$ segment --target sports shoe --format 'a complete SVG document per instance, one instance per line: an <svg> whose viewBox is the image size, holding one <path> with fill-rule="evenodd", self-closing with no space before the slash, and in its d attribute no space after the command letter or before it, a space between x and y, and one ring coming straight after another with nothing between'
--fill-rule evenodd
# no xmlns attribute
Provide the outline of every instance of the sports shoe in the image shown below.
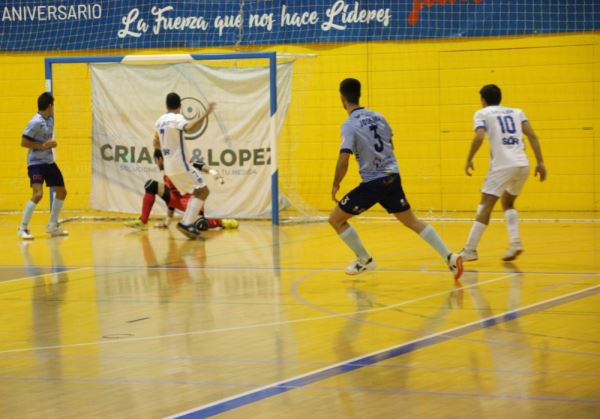
<svg viewBox="0 0 600 419"><path fill-rule="evenodd" d="M238 221L235 219L223 219L221 220L222 228L225 229L237 229L239 225Z"/></svg>
<svg viewBox="0 0 600 419"><path fill-rule="evenodd" d="M20 227L18 229L18 237L24 240L33 240L34 238L34 236L30 233L28 229L24 229Z"/></svg>
<svg viewBox="0 0 600 419"><path fill-rule="evenodd" d="M180 222L176 224L176 226L179 231L186 236L191 239L196 239L199 235L200 234L198 230L192 225L185 225Z"/></svg>
<svg viewBox="0 0 600 419"><path fill-rule="evenodd" d="M349 275L355 275L359 274L363 272L374 270L376 267L376 265L372 258L369 258L365 263L361 262L359 258L355 261L345 269L345 273Z"/></svg>
<svg viewBox="0 0 600 419"><path fill-rule="evenodd" d="M502 258L503 261L511 261L516 259L524 250L521 244L522 243L511 243L507 250Z"/></svg>
<svg viewBox="0 0 600 419"><path fill-rule="evenodd" d="M139 219L135 219L137 220L130 221L125 223L126 226L129 227L140 230L146 230L147 228L147 224L145 224Z"/></svg>
<svg viewBox="0 0 600 419"><path fill-rule="evenodd" d="M478 254L476 250L472 250L465 248L463 248L459 253L463 260L465 262L478 260Z"/></svg>
<svg viewBox="0 0 600 419"><path fill-rule="evenodd" d="M68 236L68 231L62 229L59 224L55 223L49 223L46 227L46 232L52 237L64 236Z"/></svg>
<svg viewBox="0 0 600 419"><path fill-rule="evenodd" d="M463 272L463 257L459 254L454 253L450 253L447 258L447 263L450 270L453 274L456 282L461 276Z"/></svg>

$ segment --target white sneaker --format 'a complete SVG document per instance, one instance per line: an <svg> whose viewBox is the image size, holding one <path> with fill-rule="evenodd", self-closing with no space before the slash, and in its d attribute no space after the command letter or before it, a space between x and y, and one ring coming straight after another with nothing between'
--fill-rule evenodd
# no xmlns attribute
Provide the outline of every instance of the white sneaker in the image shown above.
<svg viewBox="0 0 600 419"><path fill-rule="evenodd" d="M450 270L453 274L455 281L457 281L461 276L463 272L463 258L460 254L452 253L448 255L447 264Z"/></svg>
<svg viewBox="0 0 600 419"><path fill-rule="evenodd" d="M24 229L20 227L18 229L18 237L24 240L33 240L34 238L34 236L30 233L28 229Z"/></svg>
<svg viewBox="0 0 600 419"><path fill-rule="evenodd" d="M463 248L459 253L463 260L465 262L478 260L478 254L476 250L472 250L465 248Z"/></svg>
<svg viewBox="0 0 600 419"><path fill-rule="evenodd" d="M511 261L516 259L524 250L521 244L522 243L511 243L507 250L502 258L503 261Z"/></svg>
<svg viewBox="0 0 600 419"><path fill-rule="evenodd" d="M355 275L359 274L363 272L374 270L376 267L376 265L372 258L369 258L365 263L361 262L359 258L355 261L345 269L345 273L349 275Z"/></svg>
<svg viewBox="0 0 600 419"><path fill-rule="evenodd" d="M68 231L64 230L56 223L49 223L46 227L46 232L52 237L64 236L68 236Z"/></svg>

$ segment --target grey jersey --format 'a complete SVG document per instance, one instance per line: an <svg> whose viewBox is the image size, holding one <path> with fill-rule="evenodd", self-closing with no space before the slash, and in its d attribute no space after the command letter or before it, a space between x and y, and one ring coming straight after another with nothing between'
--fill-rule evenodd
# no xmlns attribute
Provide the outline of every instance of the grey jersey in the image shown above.
<svg viewBox="0 0 600 419"><path fill-rule="evenodd" d="M349 152L354 154L357 160L361 177L364 183L370 181L393 174L399 174L398 164L393 151L392 138L392 131L384 117L380 114L364 108L357 108L351 112L348 119L344 122L341 128L342 141L341 152Z"/></svg>
<svg viewBox="0 0 600 419"><path fill-rule="evenodd" d="M22 136L34 142L43 143L53 138L54 119L52 115L46 120L40 113L36 113L28 123ZM28 166L43 164L49 164L54 163L54 157L52 149L40 150L29 149L28 151L27 158Z"/></svg>

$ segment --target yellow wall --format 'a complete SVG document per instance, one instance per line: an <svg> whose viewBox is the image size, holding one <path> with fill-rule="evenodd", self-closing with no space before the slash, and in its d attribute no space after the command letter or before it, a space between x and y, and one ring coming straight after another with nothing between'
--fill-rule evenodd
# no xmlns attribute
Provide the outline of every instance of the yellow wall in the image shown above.
<svg viewBox="0 0 600 419"><path fill-rule="evenodd" d="M592 211L600 208L600 33L529 37L409 42L385 42L333 45L281 46L260 48L282 52L315 53L317 57L296 60L292 104L281 139L280 166L282 189L291 196L321 210L331 209L330 186L339 145L339 126L346 116L340 104L337 88L342 77L357 77L363 82L363 104L385 114L395 131L394 141L406 192L414 209L473 210L479 200L479 188L487 169L487 145L481 149L475 161L476 175L469 179L462 171L472 134L472 115L479 105L478 89L484 84L495 83L503 88L504 104L523 108L540 138L549 174L549 180L542 184L531 178L518 205L521 210L555 211L559 210ZM25 150L19 147L20 136L26 123L35 111L36 96L44 89L43 54L0 54L0 140L5 146L0 167L1 186L0 210L20 210L30 195L26 173ZM91 168L91 105L89 75L86 65L55 65L56 129L58 162L65 176L69 193L66 209L88 209ZM341 189L348 190L359 181L354 164ZM222 52L226 49L194 50L174 52ZM166 51L126 51L130 54Z"/></svg>

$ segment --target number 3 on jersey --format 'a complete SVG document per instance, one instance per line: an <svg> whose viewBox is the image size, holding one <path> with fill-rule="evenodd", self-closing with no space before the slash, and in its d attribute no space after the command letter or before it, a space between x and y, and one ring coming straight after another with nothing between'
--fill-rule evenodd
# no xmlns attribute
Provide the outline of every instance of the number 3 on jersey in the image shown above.
<svg viewBox="0 0 600 419"><path fill-rule="evenodd" d="M382 152L384 148L384 145L381 137L377 132L377 126L373 124L369 126L369 130L373 131L373 135L377 142L374 146L375 150L378 152Z"/></svg>

